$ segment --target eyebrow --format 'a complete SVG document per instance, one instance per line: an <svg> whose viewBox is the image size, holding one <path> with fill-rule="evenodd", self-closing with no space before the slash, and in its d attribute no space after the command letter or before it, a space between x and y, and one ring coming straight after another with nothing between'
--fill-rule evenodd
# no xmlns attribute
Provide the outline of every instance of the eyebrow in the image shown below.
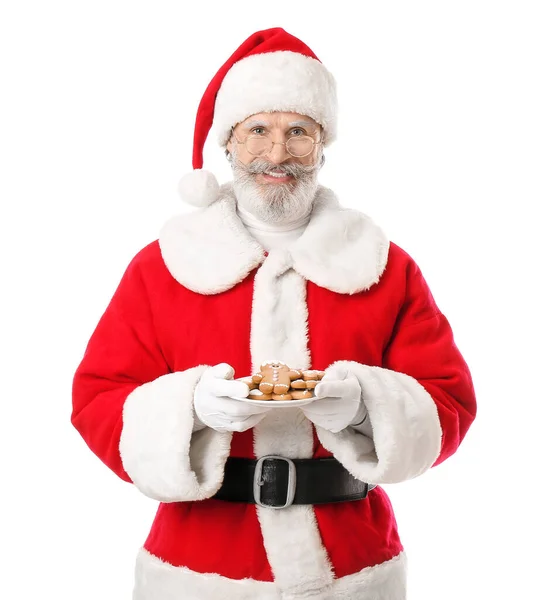
<svg viewBox="0 0 547 600"><path fill-rule="evenodd" d="M288 128L297 127L302 127L314 129L315 127L315 123L308 121L303 120L299 120L288 123ZM266 121L262 120L252 120L244 125L246 129L250 129L254 127L269 127L270 123Z"/></svg>
<svg viewBox="0 0 547 600"><path fill-rule="evenodd" d="M294 121L288 124L289 127L301 127L314 128L315 124L311 122L302 120L298 121Z"/></svg>
<svg viewBox="0 0 547 600"><path fill-rule="evenodd" d="M253 120L246 123L244 124L245 128L250 129L254 127L260 126L263 127L268 127L269 123L265 121L257 120Z"/></svg>

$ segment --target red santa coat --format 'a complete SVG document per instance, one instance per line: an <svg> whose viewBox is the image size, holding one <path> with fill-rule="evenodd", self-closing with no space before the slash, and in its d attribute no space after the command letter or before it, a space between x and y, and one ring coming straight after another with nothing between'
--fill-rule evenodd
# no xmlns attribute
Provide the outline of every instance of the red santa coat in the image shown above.
<svg viewBox="0 0 547 600"><path fill-rule="evenodd" d="M450 325L440 312L417 265L400 247L388 242L381 230L362 212L342 208L331 191L320 187L309 225L300 239L287 249L266 254L237 217L231 186L223 186L219 200L209 207L168 221L159 238L134 257L89 343L73 382L73 423L90 447L117 475L160 503L151 531L137 559L135 600L208 599L331 599L371 597L380 600L399 600L405 597L405 556L389 499L380 484L400 482L418 476L455 452L474 418L476 406L472 382L467 365L455 345ZM205 368L225 361L235 368L236 377L247 376L269 359L281 360L293 367L322 369L341 362L359 378L373 431L373 440L349 428L336 434L312 425L298 408L271 410L254 429L241 433L220 433L208 428L193 433L193 390ZM280 510L212 499L221 485L227 456L254 458L268 454L297 458L335 457L359 480L377 484L365 500L314 506L293 506Z"/></svg>

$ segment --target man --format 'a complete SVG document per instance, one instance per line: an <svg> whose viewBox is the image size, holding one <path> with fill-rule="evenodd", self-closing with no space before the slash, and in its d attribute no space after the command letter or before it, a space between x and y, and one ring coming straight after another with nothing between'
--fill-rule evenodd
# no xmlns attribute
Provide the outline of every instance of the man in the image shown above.
<svg viewBox="0 0 547 600"><path fill-rule="evenodd" d="M416 263L365 215L342 207L333 193L316 182L325 149L336 135L336 92L333 78L306 44L279 28L258 32L245 41L216 74L204 95L197 113L192 172L181 184L181 194L201 210L169 220L159 237L134 257L92 337L74 379L74 423L92 450L117 474L160 503L152 529L137 559L135 600L201 599L355 599L397 600L405 598L405 556L389 499L380 485L414 478L454 454L475 416L475 399L470 373ZM241 378L256 372L267 360L282 361L291 368L326 371L312 402L294 408L239 400L248 392ZM234 181L219 188L213 176L202 169L202 147L212 124L233 167Z"/></svg>

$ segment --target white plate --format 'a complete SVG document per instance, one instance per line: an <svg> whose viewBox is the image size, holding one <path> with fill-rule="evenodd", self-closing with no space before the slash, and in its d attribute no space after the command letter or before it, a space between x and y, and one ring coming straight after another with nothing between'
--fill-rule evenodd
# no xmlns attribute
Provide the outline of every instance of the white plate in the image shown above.
<svg viewBox="0 0 547 600"><path fill-rule="evenodd" d="M314 397L305 399L285 401L267 400L254 400L249 398L233 397L233 399L252 404L265 407L279 408L286 407L295 407L302 406L308 404L312 402L317 398Z"/></svg>

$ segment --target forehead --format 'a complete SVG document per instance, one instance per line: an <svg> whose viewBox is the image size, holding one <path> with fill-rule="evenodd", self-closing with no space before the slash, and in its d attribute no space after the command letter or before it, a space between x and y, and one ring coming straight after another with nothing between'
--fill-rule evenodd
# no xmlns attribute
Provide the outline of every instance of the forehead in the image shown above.
<svg viewBox="0 0 547 600"><path fill-rule="evenodd" d="M311 129L316 129L320 127L319 124L310 117L298 113L286 112L265 112L252 115L237 125L246 128L255 126L272 127L294 127L298 126Z"/></svg>

